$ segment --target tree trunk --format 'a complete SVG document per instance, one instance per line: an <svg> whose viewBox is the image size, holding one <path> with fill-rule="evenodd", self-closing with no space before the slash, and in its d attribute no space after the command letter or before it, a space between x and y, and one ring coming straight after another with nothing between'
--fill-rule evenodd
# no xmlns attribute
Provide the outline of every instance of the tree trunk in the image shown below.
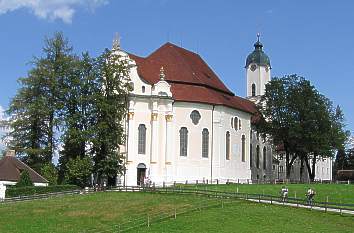
<svg viewBox="0 0 354 233"><path fill-rule="evenodd" d="M315 178L315 168L317 156L318 156L317 153L314 153L314 155L311 166L310 165L308 159L306 159L306 166L307 168L310 181L313 182Z"/></svg>
<svg viewBox="0 0 354 233"><path fill-rule="evenodd" d="M304 164L304 160L303 156L301 156L301 160L300 173L300 181L303 182L303 176Z"/></svg>
<svg viewBox="0 0 354 233"><path fill-rule="evenodd" d="M288 160L286 167L287 165L286 170L286 176L289 181L290 177L290 176L293 163L298 156L297 155L293 155L293 158L292 156L291 161L290 159L290 155L288 153L287 158L288 156ZM289 159L290 161L289 163Z"/></svg>

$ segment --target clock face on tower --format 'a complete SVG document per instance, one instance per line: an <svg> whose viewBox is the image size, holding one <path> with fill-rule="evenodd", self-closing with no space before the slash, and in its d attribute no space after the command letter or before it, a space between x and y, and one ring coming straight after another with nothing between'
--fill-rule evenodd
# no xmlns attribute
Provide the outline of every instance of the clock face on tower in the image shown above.
<svg viewBox="0 0 354 233"><path fill-rule="evenodd" d="M252 70L250 71L255 71L257 67L257 65L253 64L252 64L250 68Z"/></svg>

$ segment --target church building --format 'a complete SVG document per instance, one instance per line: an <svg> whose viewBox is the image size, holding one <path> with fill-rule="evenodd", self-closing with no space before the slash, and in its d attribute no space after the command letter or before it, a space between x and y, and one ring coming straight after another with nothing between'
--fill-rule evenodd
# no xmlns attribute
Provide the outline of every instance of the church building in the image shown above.
<svg viewBox="0 0 354 233"><path fill-rule="evenodd" d="M128 118L126 122L126 131L127 137L126 144L122 151L125 155L125 173L120 182L128 185L139 185L147 179L156 184L162 184L163 182L217 180L224 182L228 181L237 182L249 182L253 179L270 179L272 175L272 148L263 142L262 138L252 129L256 111L255 103L264 92L265 85L270 79L270 59L263 51L263 47L258 38L253 52L248 56L246 61L247 97L243 98L235 95L221 80L198 54L177 46L168 42L145 58L125 52L119 47L119 42L115 41L113 48L115 52L129 60L131 86L132 91L129 96Z"/></svg>

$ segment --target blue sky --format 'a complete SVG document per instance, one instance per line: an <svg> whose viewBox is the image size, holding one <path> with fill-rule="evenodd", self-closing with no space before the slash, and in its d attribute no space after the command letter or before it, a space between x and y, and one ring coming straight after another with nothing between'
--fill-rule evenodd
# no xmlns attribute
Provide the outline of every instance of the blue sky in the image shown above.
<svg viewBox="0 0 354 233"><path fill-rule="evenodd" d="M244 65L246 56L252 51L257 32L261 32L261 40L272 64L272 76L281 76L296 73L310 80L320 92L342 107L346 116L347 129L354 131L354 77L353 73L354 67L354 1L330 1L318 0L311 1L299 0L295 1L277 0L270 1L196 0L126 0L41 0L37 1L23 0L0 0L0 105L6 108L18 89L17 78L24 76L30 68L29 61L35 56L40 56L44 37L50 36L56 31L62 31L74 47L76 52L88 51L93 55L99 54L106 47L110 48L114 34L118 32L121 36L121 43L124 50L143 56L147 55L168 41L199 53L220 77L237 95L245 96L245 74Z"/></svg>

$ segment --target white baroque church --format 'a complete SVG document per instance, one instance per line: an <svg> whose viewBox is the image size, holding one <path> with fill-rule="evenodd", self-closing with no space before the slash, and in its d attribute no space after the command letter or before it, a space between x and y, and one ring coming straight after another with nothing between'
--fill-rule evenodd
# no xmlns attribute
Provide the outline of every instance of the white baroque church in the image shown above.
<svg viewBox="0 0 354 233"><path fill-rule="evenodd" d="M271 66L269 57L264 53L262 45L258 38L253 51L247 57L245 66L246 74L247 95L245 98L237 96L229 89L198 54L177 46L168 42L145 58L125 52L120 48L119 41L115 40L113 47L114 51L129 61L131 85L132 89L128 102L128 118L126 122L126 145L121 147L121 152L125 154L125 171L119 182L126 185L139 185L147 179L153 183L160 185L164 182L175 182L217 180L224 182L228 181L244 183L254 180L270 180L274 179L273 153L272 146L266 143L253 129L253 125L257 119L255 104L264 93L266 83L270 81Z"/></svg>
<svg viewBox="0 0 354 233"><path fill-rule="evenodd" d="M258 40L255 45L255 49L248 57L246 62L247 98L236 96L220 79L199 55L170 43L165 44L145 58L122 51L116 42L113 49L122 56L128 58L130 63L130 75L132 90L129 96L129 111L126 126L127 139L125 149L125 167L124 184L129 185L141 184L146 177L152 182L159 184L164 182L206 180L226 180L244 182L249 181L253 178L263 178L272 176L272 148L268 145L264 145L261 139L252 133L252 122L256 110L254 102L264 91L265 85L270 79L270 64L269 59L262 49L262 45Z"/></svg>

